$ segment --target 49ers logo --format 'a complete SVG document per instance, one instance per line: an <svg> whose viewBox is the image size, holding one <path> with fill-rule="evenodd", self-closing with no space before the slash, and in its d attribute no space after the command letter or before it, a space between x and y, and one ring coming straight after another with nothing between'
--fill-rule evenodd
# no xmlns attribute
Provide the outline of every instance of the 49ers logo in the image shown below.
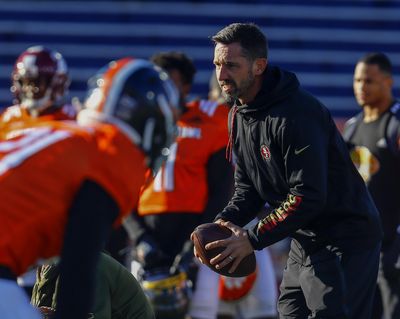
<svg viewBox="0 0 400 319"><path fill-rule="evenodd" d="M260 152L261 150L261 154L264 159L265 160L269 161L271 157L271 154L269 148L265 145L261 145Z"/></svg>

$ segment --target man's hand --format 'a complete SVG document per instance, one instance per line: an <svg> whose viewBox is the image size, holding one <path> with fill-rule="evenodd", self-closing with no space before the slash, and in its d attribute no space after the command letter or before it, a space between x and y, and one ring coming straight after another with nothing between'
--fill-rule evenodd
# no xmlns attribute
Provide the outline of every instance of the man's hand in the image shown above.
<svg viewBox="0 0 400 319"><path fill-rule="evenodd" d="M242 228L232 223L221 220L217 220L216 223L217 223L228 228L232 231L232 235L229 238L212 242L206 245L205 248L208 250L218 247L227 247L222 252L212 259L211 258L210 263L218 269L222 268L231 263L232 265L228 272L233 273L243 258L252 253L254 250L248 238L247 232ZM198 257L195 252L196 257Z"/></svg>
<svg viewBox="0 0 400 319"><path fill-rule="evenodd" d="M195 245L193 245L193 253L196 258L203 264L205 263L203 261L197 252L196 249ZM190 236L191 241L193 242L194 238L193 240L193 231Z"/></svg>

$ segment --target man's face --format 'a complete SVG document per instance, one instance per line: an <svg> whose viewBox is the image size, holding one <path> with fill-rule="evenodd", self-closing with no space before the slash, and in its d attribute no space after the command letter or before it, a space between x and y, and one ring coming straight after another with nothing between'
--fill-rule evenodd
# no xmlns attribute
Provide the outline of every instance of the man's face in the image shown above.
<svg viewBox="0 0 400 319"><path fill-rule="evenodd" d="M380 104L384 100L391 95L392 82L392 78L387 74L381 71L377 64L366 64L361 62L356 65L354 74L353 83L354 94L359 105L363 107L364 106L368 106L373 107Z"/></svg>
<svg viewBox="0 0 400 319"><path fill-rule="evenodd" d="M231 103L238 99L246 101L251 87L253 86L255 79L252 69L252 63L246 58L242 52L242 49L239 43L223 44L217 42L214 52L214 58L213 62L215 66L217 79L223 94L228 103Z"/></svg>

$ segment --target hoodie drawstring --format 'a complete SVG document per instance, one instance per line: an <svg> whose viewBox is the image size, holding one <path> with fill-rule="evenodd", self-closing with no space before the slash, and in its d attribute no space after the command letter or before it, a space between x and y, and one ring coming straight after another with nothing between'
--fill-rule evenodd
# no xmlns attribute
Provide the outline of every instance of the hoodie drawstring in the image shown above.
<svg viewBox="0 0 400 319"><path fill-rule="evenodd" d="M232 162L233 145L234 135L234 130L235 118L237 111L238 108L235 104L232 109L231 117L230 121L229 134L229 138L228 143L226 149L226 159L230 162Z"/></svg>

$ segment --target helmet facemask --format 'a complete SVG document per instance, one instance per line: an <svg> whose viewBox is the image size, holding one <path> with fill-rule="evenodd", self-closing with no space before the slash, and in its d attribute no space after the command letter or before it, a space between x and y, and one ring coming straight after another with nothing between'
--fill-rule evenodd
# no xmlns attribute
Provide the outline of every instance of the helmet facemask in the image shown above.
<svg viewBox="0 0 400 319"><path fill-rule="evenodd" d="M15 64L12 76L12 84L11 91L15 97L15 102L19 104L30 112L38 114L51 107L62 105L70 82L67 72L67 67L64 59L59 53L51 51L42 47L32 47L20 55Z"/></svg>

